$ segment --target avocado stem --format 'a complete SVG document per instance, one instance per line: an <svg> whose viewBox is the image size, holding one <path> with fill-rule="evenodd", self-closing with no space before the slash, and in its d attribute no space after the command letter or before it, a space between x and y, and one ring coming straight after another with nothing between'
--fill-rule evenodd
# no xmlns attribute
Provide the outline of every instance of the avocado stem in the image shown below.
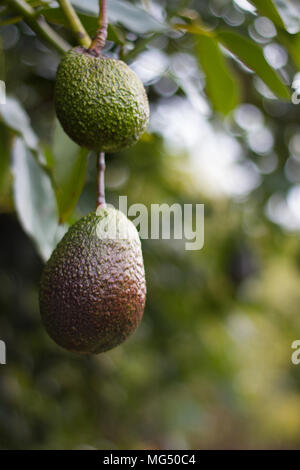
<svg viewBox="0 0 300 470"><path fill-rule="evenodd" d="M98 27L95 38L93 40L88 50L88 52L98 57L101 55L101 52L104 47L106 43L107 35L108 22L107 11L107 0L99 0L100 5L99 10Z"/></svg>
<svg viewBox="0 0 300 470"><path fill-rule="evenodd" d="M100 151L97 155L97 201L96 205L98 209L99 206L106 206L105 195L105 179L104 177L106 165L105 164L105 153Z"/></svg>

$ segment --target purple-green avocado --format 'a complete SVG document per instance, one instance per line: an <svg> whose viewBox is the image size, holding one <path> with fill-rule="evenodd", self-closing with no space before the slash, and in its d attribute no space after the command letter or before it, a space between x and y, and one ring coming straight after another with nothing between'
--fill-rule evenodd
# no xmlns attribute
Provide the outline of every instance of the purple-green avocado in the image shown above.
<svg viewBox="0 0 300 470"><path fill-rule="evenodd" d="M70 351L85 354L97 354L111 349L125 341L135 330L141 321L145 305L146 289L144 267L140 240L135 226L125 215L116 209L99 207L96 211L82 218L69 229L52 254L43 271L40 286L40 309L42 320L49 335L57 344Z"/></svg>

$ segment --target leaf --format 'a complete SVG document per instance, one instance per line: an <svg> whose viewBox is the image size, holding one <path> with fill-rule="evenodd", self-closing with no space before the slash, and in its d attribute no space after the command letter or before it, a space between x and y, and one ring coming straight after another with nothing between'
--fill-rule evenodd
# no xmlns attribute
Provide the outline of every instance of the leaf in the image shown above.
<svg viewBox="0 0 300 470"><path fill-rule="evenodd" d="M60 7L53 8L49 7L46 7L40 10L40 14L44 16L49 22L56 24L62 25L68 28L70 27L69 23L64 13ZM93 33L94 34L97 28L97 16L87 15L83 13L79 13L78 16L89 34Z"/></svg>
<svg viewBox="0 0 300 470"><path fill-rule="evenodd" d="M20 22L21 20L22 22L22 17L20 16L16 16L8 18L1 20L0 21L0 25L1 27L15 24Z"/></svg>
<svg viewBox="0 0 300 470"><path fill-rule="evenodd" d="M290 93L288 89L281 79L274 70L268 63L265 58L261 47L243 36L231 31L218 31L216 36L218 41L235 56L245 64L249 68L255 72L265 83L275 95L286 100L290 100Z"/></svg>
<svg viewBox="0 0 300 470"><path fill-rule="evenodd" d="M81 148L77 145L65 134L57 120L54 134L52 154L53 159L52 172L55 186L60 222L64 222L69 219L77 203L84 186L86 175L88 150Z"/></svg>
<svg viewBox="0 0 300 470"><path fill-rule="evenodd" d="M278 36L282 44L284 44L288 51L296 66L300 69L300 33L294 34L293 35L288 33L288 32L282 30L278 32Z"/></svg>
<svg viewBox="0 0 300 470"><path fill-rule="evenodd" d="M134 48L123 55L120 56L122 60L123 60L128 63L132 62L141 52L145 50L147 46L157 35L157 33L142 38L137 40Z"/></svg>
<svg viewBox="0 0 300 470"><path fill-rule="evenodd" d="M150 14L141 8L122 0L109 0L108 5L108 14L109 22L115 24L120 23L130 31L140 34L146 34L152 32L165 32L170 28L165 24L158 21ZM99 0L85 0L85 3L80 0L72 0L72 3L79 12L83 12L98 16L99 10Z"/></svg>
<svg viewBox="0 0 300 470"><path fill-rule="evenodd" d="M288 32L293 33L298 33L300 29L300 6L299 1L275 0L275 3L283 20L283 21Z"/></svg>
<svg viewBox="0 0 300 470"><path fill-rule="evenodd" d="M258 12L267 17L277 26L285 30L285 26L283 21L280 15L277 10L273 0L250 0L251 3L257 8Z"/></svg>
<svg viewBox="0 0 300 470"><path fill-rule="evenodd" d="M196 36L196 47L197 57L200 64L205 75L206 81L206 90L214 108L218 111L226 115L236 107L239 101L239 84L232 73L223 56L216 40L212 37L200 34L202 35Z"/></svg>
<svg viewBox="0 0 300 470"><path fill-rule="evenodd" d="M214 37L214 33L206 28L198 21L193 23L187 24L183 24L179 23L173 24L173 29L178 30L183 30L188 32L191 33L203 35L211 37Z"/></svg>
<svg viewBox="0 0 300 470"><path fill-rule="evenodd" d="M43 259L47 260L59 240L66 231L66 227L59 226L57 221L58 217L56 199L50 180L46 173L42 170L35 160L30 149L27 148L23 139L18 137L14 141L12 151L14 184L13 182L15 205L19 219L25 231L34 241Z"/></svg>
<svg viewBox="0 0 300 470"><path fill-rule="evenodd" d="M109 24L108 27L108 40L113 42L119 45L124 45L126 41L125 35L121 28L111 24ZM95 33L91 33L92 37Z"/></svg>
<svg viewBox="0 0 300 470"><path fill-rule="evenodd" d="M63 12L60 8L54 8L44 7L40 12L48 21L57 24L61 25L67 28L70 28L68 21L65 16ZM90 36L94 36L97 29L98 21L96 15L90 15L83 13L77 13L80 20L87 32ZM121 30L113 25L108 25L108 40L115 42L116 44L123 45L125 42L125 38Z"/></svg>
<svg viewBox="0 0 300 470"><path fill-rule="evenodd" d="M0 137L1 147L0 170L0 209L6 211L12 209L11 186L11 182L12 178L10 166L10 153L9 138L7 129L4 125L0 124Z"/></svg>
<svg viewBox="0 0 300 470"><path fill-rule="evenodd" d="M31 127L30 120L27 114L20 104L16 99L11 97L6 97L6 104L0 105L0 116L4 122L8 127L16 132L23 137L26 144L30 149L37 150L38 148L38 140L34 132Z"/></svg>
<svg viewBox="0 0 300 470"><path fill-rule="evenodd" d="M5 60L3 50L2 41L3 43L1 36L0 37L0 80L5 81ZM1 95L0 98L1 100ZM2 92L2 89L1 90Z"/></svg>

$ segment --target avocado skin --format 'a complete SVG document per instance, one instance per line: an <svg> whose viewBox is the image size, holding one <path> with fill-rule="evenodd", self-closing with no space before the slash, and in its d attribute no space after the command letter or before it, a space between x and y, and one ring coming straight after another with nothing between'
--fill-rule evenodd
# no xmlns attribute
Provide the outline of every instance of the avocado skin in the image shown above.
<svg viewBox="0 0 300 470"><path fill-rule="evenodd" d="M48 333L57 344L71 351L84 354L99 353L111 349L123 342L137 327L142 317L145 304L146 289L144 268L140 240L135 227L122 213L113 208L109 208L88 214L72 226L57 246L45 267L42 274L40 286L40 309L42 320ZM98 223L105 220L112 215L116 216L131 227L132 239L123 240L99 239L96 228Z"/></svg>
<svg viewBox="0 0 300 470"><path fill-rule="evenodd" d="M66 133L79 145L95 151L115 152L135 144L145 131L149 120L149 104L143 84L134 72L122 61L102 56L96 57L90 54L86 49L79 47L67 52L60 62L57 73L55 91L55 107L58 119Z"/></svg>

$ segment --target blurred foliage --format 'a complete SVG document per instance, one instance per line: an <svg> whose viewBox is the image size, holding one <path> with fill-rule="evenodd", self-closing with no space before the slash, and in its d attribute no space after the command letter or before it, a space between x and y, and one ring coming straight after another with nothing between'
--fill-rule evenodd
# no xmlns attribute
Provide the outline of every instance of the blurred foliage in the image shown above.
<svg viewBox="0 0 300 470"><path fill-rule="evenodd" d="M43 262L71 223L94 208L96 191L95 154L88 155L65 136L55 120L53 101L54 79L60 55L39 39L11 8L0 6L0 30L5 68L0 71L8 92L7 104L0 106L0 338L7 343L7 364L0 367L0 449L59 448L300 448L300 368L291 363L291 343L300 336L300 251L298 231L300 227L300 109L289 98L297 88L297 68L300 64L300 19L298 2L226 0L127 1L109 0L110 27L106 53L126 59L145 81L152 109L150 131L133 149L107 156L107 201L117 206L119 195L128 195L128 204L181 203L205 203L205 245L201 251L185 251L182 240L143 240L143 248L148 288L146 312L140 328L127 343L104 355L82 358L63 351L50 340L41 325L38 308L38 285ZM63 38L73 44L73 37L57 4L30 0L32 7L43 13L51 25ZM98 0L80 1L72 1L90 35L94 31Z"/></svg>

